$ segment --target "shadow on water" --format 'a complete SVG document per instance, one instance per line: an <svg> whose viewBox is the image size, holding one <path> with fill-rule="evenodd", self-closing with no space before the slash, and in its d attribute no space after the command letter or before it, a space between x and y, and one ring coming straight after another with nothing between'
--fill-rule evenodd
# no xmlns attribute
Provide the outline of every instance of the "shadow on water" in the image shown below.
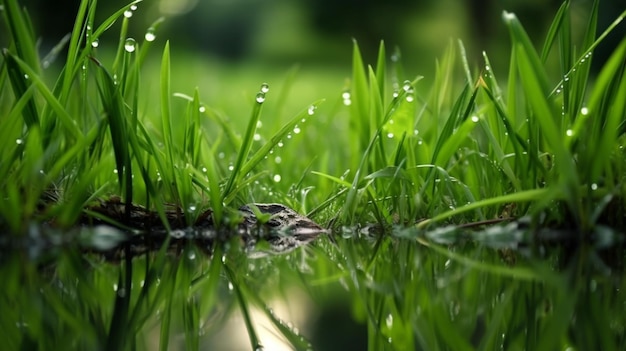
<svg viewBox="0 0 626 351"><path fill-rule="evenodd" d="M360 350L515 349L551 350L566 347L589 350L599 345L608 350L625 348L626 307L623 236L608 230L584 245L576 245L567 231L547 230L531 231L527 223L522 220L479 228L443 227L425 231L413 227L393 228L382 233L373 227L345 228L336 233L324 233L315 240L298 241L290 231L222 232L189 228L167 232L129 233L108 226L82 227L65 233L35 226L17 242L2 236L0 275L4 279L0 302L0 333L6 337L8 349L41 348L95 349L104 347L154 349L166 344L172 349Z"/></svg>

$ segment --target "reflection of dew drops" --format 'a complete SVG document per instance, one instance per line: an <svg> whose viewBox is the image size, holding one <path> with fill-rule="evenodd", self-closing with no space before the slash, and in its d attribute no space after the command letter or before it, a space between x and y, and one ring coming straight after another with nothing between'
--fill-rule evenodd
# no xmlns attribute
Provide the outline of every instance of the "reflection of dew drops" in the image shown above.
<svg viewBox="0 0 626 351"><path fill-rule="evenodd" d="M260 88L260 92L265 93L267 93L269 90L269 85L267 83L263 83Z"/></svg>
<svg viewBox="0 0 626 351"><path fill-rule="evenodd" d="M256 102L260 104L264 102L265 100L265 93L261 92L259 92L256 96Z"/></svg>
<svg viewBox="0 0 626 351"><path fill-rule="evenodd" d="M131 53L135 51L136 47L136 43L135 39L131 38L127 38L129 39L126 39L124 47L127 52Z"/></svg>

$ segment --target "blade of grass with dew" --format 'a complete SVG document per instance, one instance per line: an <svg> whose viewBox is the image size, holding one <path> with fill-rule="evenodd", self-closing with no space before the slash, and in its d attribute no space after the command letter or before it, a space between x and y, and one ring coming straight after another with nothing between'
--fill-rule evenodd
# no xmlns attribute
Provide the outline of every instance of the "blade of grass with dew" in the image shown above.
<svg viewBox="0 0 626 351"><path fill-rule="evenodd" d="M174 150L171 114L171 108L170 65L170 48L169 41L167 41L164 48L161 61L160 82L161 114L161 127L163 136L163 140L167 164L161 164L166 167L161 169L163 177L171 188L171 194L177 194L178 187L174 173L174 166L176 163L174 157Z"/></svg>
<svg viewBox="0 0 626 351"><path fill-rule="evenodd" d="M559 172L559 176L565 189L566 198L572 212L576 214L579 213L578 202L580 196L578 188L579 180L573 162L572 156L566 148L564 138L565 133L561 133L559 128L554 120L555 116L554 111L546 97L546 88L540 83L545 80L545 74L541 71L534 71L532 65L531 60L527 54L525 48L518 45L519 73L523 78L522 85L527 96L529 104L532 108L546 140L550 146L556 160L556 166Z"/></svg>
<svg viewBox="0 0 626 351"><path fill-rule="evenodd" d="M222 199L225 199L230 196L234 189L237 185L239 178L248 173L241 173L242 168L247 160L260 116L263 103L265 99L265 91L260 91L255 98L253 108L249 122L239 150L237 154L237 158L222 194Z"/></svg>
<svg viewBox="0 0 626 351"><path fill-rule="evenodd" d="M417 224L417 229L423 229L432 223L443 220L464 212L469 211L483 207L499 204L516 203L523 202L536 201L554 192L547 188L541 188L539 189L535 189L523 191L491 198L477 201L469 204L437 215L429 219L423 221ZM552 196L557 197L553 193Z"/></svg>
<svg viewBox="0 0 626 351"><path fill-rule="evenodd" d="M590 99L589 106L591 113L596 115L596 118L600 117L603 120L602 127L595 123L591 133L596 137L597 142L594 146L590 145L590 155L589 159L590 163L590 180L594 182L600 179L600 176L606 168L613 153L612 151L617 143L618 133L618 128L624 117L626 111L624 105L620 103L607 103L610 101L626 101L626 73L623 65L626 58L626 39L622 41L600 73Z"/></svg>
<svg viewBox="0 0 626 351"><path fill-rule="evenodd" d="M38 75L41 71L33 33L32 25L30 25L30 21L26 12L22 13L16 0L5 0L3 3L3 10L5 20L8 25L10 32L10 36L13 37L13 43L15 46L18 56Z"/></svg>
<svg viewBox="0 0 626 351"><path fill-rule="evenodd" d="M108 71L103 66L98 65L100 76L98 88L104 110L105 110L108 124L115 157L118 180L120 188L126 190L126 199L127 203L132 203L132 181L128 182L127 174L132 175L131 164L131 157L128 142L128 132L127 119L124 102L118 87ZM128 219L130 215L130 207L127 207L126 215Z"/></svg>

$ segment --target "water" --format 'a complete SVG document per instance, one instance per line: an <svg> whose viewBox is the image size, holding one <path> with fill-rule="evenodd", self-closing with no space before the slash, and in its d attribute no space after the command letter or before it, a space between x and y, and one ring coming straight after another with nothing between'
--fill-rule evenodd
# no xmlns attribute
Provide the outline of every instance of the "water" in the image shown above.
<svg viewBox="0 0 626 351"><path fill-rule="evenodd" d="M136 50L136 42L134 38L127 38L124 45L124 48L127 52L132 53Z"/></svg>

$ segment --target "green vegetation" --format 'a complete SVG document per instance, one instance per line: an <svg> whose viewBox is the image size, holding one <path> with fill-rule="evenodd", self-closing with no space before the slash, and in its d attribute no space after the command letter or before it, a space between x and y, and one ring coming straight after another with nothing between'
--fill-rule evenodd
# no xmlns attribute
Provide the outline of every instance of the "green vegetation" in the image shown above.
<svg viewBox="0 0 626 351"><path fill-rule="evenodd" d="M622 13L607 31L597 32L598 0L593 3L581 42L571 39L569 2L563 2L539 51L513 13L502 14L512 41L508 76L497 78L485 53L485 66L473 70L466 60L462 43L452 44L437 63L433 85L420 88L421 77L405 77L398 51L389 56L383 43L374 66L364 63L355 42L350 81L342 95L308 103L291 117L286 117L290 89L298 77L294 70L279 89L259 82L259 91L247 97L248 115L231 116L204 103L199 89L184 93L172 90L170 44L154 41L160 20L150 27L144 40L136 41L126 34L134 2L96 24L96 1L82 0L71 36L44 59L39 57L28 15L14 0L2 0L2 15L10 40L0 62L0 274L2 278L0 330L6 349L66 349L211 348L212 336L235 305L241 313L252 349L266 345L256 319L263 315L293 349L330 349L352 334L331 334L341 326L326 325L327 340L283 321L271 308L276 301L292 299L294 290L306 293L310 302L297 302L336 309L337 300L351 318L364 327L368 350L431 350L514 349L545 350L626 349L626 281L623 274L626 195L625 183L626 39L621 42L596 77L589 73L593 50L626 15ZM177 206L189 226L209 207L216 227L229 228L241 218L235 209L249 202L280 202L337 231L336 235L320 237L315 243L285 255L249 258L235 238L216 242L208 250L189 244L171 256L165 243L160 251L116 263L106 262L97 254L83 252L84 243L112 234L107 227L77 227L80 217L97 216L89 205L114 196L158 212L166 227L166 207ZM121 21L117 51L110 57L99 53L99 38ZM58 77L43 70L52 56L68 50ZM160 51L160 71L149 70L148 59ZM546 72L547 60L558 59L560 71ZM142 83L147 76L158 76L158 89ZM132 216L128 206L124 218L99 218L114 224Z"/></svg>

